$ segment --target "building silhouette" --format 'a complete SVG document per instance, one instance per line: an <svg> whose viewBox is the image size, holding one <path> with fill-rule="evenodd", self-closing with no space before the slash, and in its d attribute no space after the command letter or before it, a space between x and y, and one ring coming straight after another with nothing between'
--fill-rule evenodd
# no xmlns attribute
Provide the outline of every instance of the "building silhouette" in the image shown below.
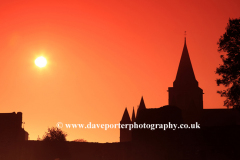
<svg viewBox="0 0 240 160"><path fill-rule="evenodd" d="M186 36L185 38L184 45L178 69L175 81L173 83L173 87L168 87L169 101L168 99L169 105L158 108L146 108L143 97L141 98L140 103L137 110L136 119L135 118L135 114L133 109L132 121L130 118L127 108L125 110L121 120L119 124L134 124L134 122L137 124L144 124L142 123L151 124L162 124L170 122L173 123L180 124L184 123L189 124L200 123L201 127L229 126L236 125L240 125L240 116L238 111L231 109L203 109L203 90L199 86L198 81L196 80L186 43ZM138 129L120 128L120 142L129 142L127 141L146 139L146 135L156 140L161 135L161 131L150 132ZM179 134L178 131L174 131L173 134ZM168 135L172 135L169 132Z"/></svg>
<svg viewBox="0 0 240 160"><path fill-rule="evenodd" d="M144 160L148 159L155 160L203 160L210 159L233 160L240 159L239 151L240 147L239 143L240 139L239 135L240 131L240 117L238 111L231 109L203 109L203 90L198 86L198 82L195 77L191 63L185 39L183 50L175 81L173 83L173 87L168 87L169 99L169 105L158 108L147 108L142 96L137 110L133 109L131 117L126 107L120 123L121 124L132 124L133 126L137 124L170 124L191 124L197 122L201 125L201 129L189 129L183 130L179 129L173 130L169 129L164 131L160 129L151 130L147 129L136 128L129 130L129 126L126 128L120 128L120 143L103 143L73 142L68 141L60 142L52 142L28 140L28 133L22 127L22 113L0 113L0 160L51 160L55 159L66 160L74 160L78 159L93 160L99 159L110 160Z"/></svg>
<svg viewBox="0 0 240 160"><path fill-rule="evenodd" d="M195 77L191 62L188 51L186 43L186 37L185 40L183 49L175 81L173 83L173 87L169 87L168 89L169 97L169 105L172 105L176 106L181 109L185 123L192 123L198 121L199 121L199 116L203 109L203 90L198 86L198 82Z"/></svg>
<svg viewBox="0 0 240 160"><path fill-rule="evenodd" d="M16 112L18 113L12 112L14 113L0 113L0 141L21 141L28 140L28 132L25 131L22 127L22 113L20 112Z"/></svg>

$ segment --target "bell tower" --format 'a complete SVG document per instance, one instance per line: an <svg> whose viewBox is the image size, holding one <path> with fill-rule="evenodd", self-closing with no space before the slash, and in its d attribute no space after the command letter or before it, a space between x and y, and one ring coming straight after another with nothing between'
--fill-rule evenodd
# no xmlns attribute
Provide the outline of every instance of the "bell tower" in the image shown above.
<svg viewBox="0 0 240 160"><path fill-rule="evenodd" d="M173 83L173 87L169 87L168 89L169 95L169 105L173 105L179 107L182 111L182 113L185 123L197 121L203 109L203 90L198 86L198 82L195 77L191 62L186 43L186 36L183 49L182 54L179 65L175 81Z"/></svg>

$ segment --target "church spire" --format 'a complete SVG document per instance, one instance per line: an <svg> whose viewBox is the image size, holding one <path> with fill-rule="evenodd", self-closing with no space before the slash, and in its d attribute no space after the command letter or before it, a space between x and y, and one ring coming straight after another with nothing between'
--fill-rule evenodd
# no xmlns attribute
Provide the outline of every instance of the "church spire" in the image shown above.
<svg viewBox="0 0 240 160"><path fill-rule="evenodd" d="M146 109L145 102L144 104L143 95L142 97L138 108L136 118L138 115L140 110Z"/></svg>
<svg viewBox="0 0 240 160"><path fill-rule="evenodd" d="M139 109L146 109L145 102L144 104L143 96L142 96L138 110Z"/></svg>
<svg viewBox="0 0 240 160"><path fill-rule="evenodd" d="M184 45L176 77L175 81L173 83L173 87L169 87L168 89L169 95L169 105L174 105L182 110L182 115L186 123L192 122L192 119L198 119L196 114L201 112L203 109L203 91L198 85L198 83L195 77L191 62L188 51L186 41L186 36L184 39ZM187 116L190 115L190 117Z"/></svg>
<svg viewBox="0 0 240 160"><path fill-rule="evenodd" d="M127 124L131 123L130 117L128 111L126 107L121 121L120 122L120 123Z"/></svg>
<svg viewBox="0 0 240 160"><path fill-rule="evenodd" d="M198 88L198 83L195 77L191 62L187 47L186 40L186 34L185 37L184 45L181 58L178 69L176 78L173 84L174 87L193 87L197 86Z"/></svg>

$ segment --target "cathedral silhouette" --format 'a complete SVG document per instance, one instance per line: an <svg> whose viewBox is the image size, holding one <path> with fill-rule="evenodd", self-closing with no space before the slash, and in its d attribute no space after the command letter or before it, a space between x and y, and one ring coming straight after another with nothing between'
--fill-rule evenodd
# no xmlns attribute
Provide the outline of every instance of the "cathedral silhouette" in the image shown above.
<svg viewBox="0 0 240 160"><path fill-rule="evenodd" d="M120 124L136 124L140 124L147 123L145 124L170 123L168 122L179 124L185 123L186 124L192 124L198 122L201 127L228 126L236 125L240 125L240 116L238 111L231 109L203 109L203 90L199 86L194 73L186 43L186 36L185 38L184 45L178 69L175 81L173 83L173 87L168 87L169 101L169 105L158 108L146 108L143 97L142 97L135 117L135 112L133 108L132 118L130 118L127 108L125 110L121 120ZM139 129L135 129L129 130L129 128L120 128L120 142L125 142L137 140L146 139L143 133L148 132ZM148 133L150 137L156 140L160 133L154 134L154 132L160 132L158 131L153 131ZM156 135L156 137L152 136ZM142 135L143 137L139 136Z"/></svg>
<svg viewBox="0 0 240 160"><path fill-rule="evenodd" d="M129 128L120 128L120 142L112 143L97 143L85 142L61 141L53 142L28 140L29 135L22 126L22 113L0 113L0 160L11 160L15 159L22 160L51 160L55 159L62 160L74 160L78 159L93 160L144 160L148 159L155 160L203 160L210 159L233 160L240 159L239 148L240 118L239 112L233 109L203 109L203 91L199 86L194 74L189 55L185 38L184 46L175 81L173 83L173 87L168 87L169 99L169 105L163 106L159 108L146 108L143 97L141 99L135 116L134 108L130 119L127 107L121 119L120 124L167 124L185 124L189 125L197 123L200 124L200 128L194 129L169 129L165 130L161 129L149 130L151 129L135 128L129 130Z"/></svg>

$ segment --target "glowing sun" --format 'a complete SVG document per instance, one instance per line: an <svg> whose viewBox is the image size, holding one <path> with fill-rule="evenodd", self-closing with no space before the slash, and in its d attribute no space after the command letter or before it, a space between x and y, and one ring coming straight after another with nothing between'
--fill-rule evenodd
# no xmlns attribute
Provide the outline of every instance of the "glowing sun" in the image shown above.
<svg viewBox="0 0 240 160"><path fill-rule="evenodd" d="M39 67L41 68L46 66L47 62L47 60L42 56L40 57L39 57L35 60L35 64Z"/></svg>

